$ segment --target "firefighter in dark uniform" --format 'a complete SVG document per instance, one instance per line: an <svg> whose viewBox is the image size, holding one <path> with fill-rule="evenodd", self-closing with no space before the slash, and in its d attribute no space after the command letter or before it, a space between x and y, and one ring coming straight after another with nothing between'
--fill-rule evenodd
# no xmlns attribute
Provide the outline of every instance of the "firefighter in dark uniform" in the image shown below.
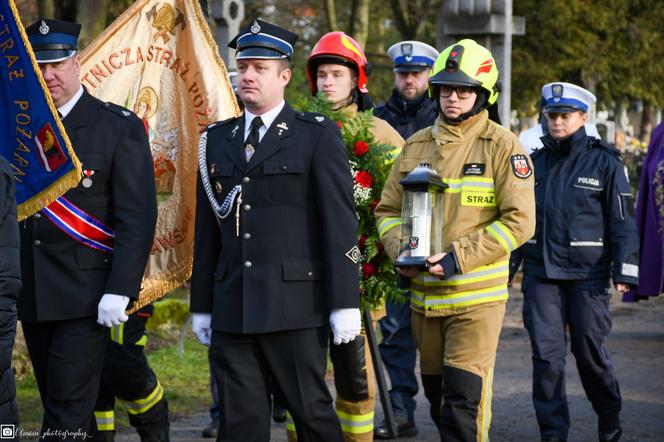
<svg viewBox="0 0 664 442"><path fill-rule="evenodd" d="M437 50L430 45L417 41L402 41L391 46L388 50L388 55L392 60L395 79L395 87L389 100L376 108L375 115L387 121L405 140L416 132L432 125L437 117L437 112L434 100L430 100L428 94L428 84L429 72L439 54ZM400 436L404 436L414 432L415 426L414 415L416 404L414 398L419 388L415 370L417 351L412 336L410 299L403 303L385 302L387 316L379 321L383 338L379 346L382 359L391 381L390 397ZM383 439L391 438L387 427L384 423L374 429L374 438Z"/></svg>
<svg viewBox="0 0 664 442"><path fill-rule="evenodd" d="M524 295L523 318L531 339L533 368L533 400L543 441L563 441L567 439L570 422L565 389L566 328L585 392L598 416L598 433L600 442L614 442L619 440L622 432L620 421L621 397L618 384L609 355L604 345L611 328L609 277L615 289L623 293L638 283L638 238L633 216L633 200L625 168L618 151L587 135L584 127L589 106L595 102L594 95L581 87L567 83L558 82L545 85L541 93L546 101L544 111L549 133L542 137L544 147L532 153L536 184L537 227L535 235L512 258L512 273L518 266L519 255L524 257L524 279L522 287Z"/></svg>
<svg viewBox="0 0 664 442"><path fill-rule="evenodd" d="M342 441L342 433L325 380L327 344L331 326L336 343L348 343L362 331L359 308L357 223L353 199L353 182L345 149L337 124L319 115L296 112L282 99L291 75L289 63L297 35L257 18L228 44L237 51L238 91L246 109L242 116L211 125L203 135L199 145L200 175L197 192L196 228L191 293L192 328L200 341L210 346L211 363L220 393L221 414L218 440L241 441L268 441L270 437L270 391L272 382L295 422L299 441Z"/></svg>
<svg viewBox="0 0 664 442"><path fill-rule="evenodd" d="M107 345L101 385L94 411L98 432L95 436L96 441L113 441L115 433L115 398L119 399L127 411L130 424L137 430L142 442L164 442L169 440L169 428L168 405L163 388L149 365L144 352L148 337L146 329L147 320L153 315L154 307L151 303L131 314L126 322L110 328L110 340Z"/></svg>
<svg viewBox="0 0 664 442"><path fill-rule="evenodd" d="M50 437L59 441L70 432L91 432L94 428L93 411L99 388L109 328L127 320L126 309L131 299L136 299L152 244L157 214L156 197L152 161L145 129L140 119L124 108L97 100L83 88L79 81L80 61L76 51L80 24L43 19L28 27L26 31L44 79L84 173L78 186L68 191L57 201L23 222L21 228L21 263L24 285L19 300L19 313L44 408L42 431L50 430Z"/></svg>

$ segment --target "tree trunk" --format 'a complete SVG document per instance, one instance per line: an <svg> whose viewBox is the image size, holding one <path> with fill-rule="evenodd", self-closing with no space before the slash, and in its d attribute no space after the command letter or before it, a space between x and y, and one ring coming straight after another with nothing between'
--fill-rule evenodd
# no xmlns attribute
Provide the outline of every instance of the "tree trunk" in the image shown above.
<svg viewBox="0 0 664 442"><path fill-rule="evenodd" d="M55 18L55 7L54 0L38 0L38 17L49 18Z"/></svg>
<svg viewBox="0 0 664 442"><path fill-rule="evenodd" d="M106 28L107 0L97 0L93 2L86 0L76 0L76 20L81 26L81 32L79 38L79 50L84 48L98 35Z"/></svg>
<svg viewBox="0 0 664 442"><path fill-rule="evenodd" d="M326 18L328 26L328 31L335 31L339 30L336 14L336 8L334 0L325 0L324 3Z"/></svg>
<svg viewBox="0 0 664 442"><path fill-rule="evenodd" d="M650 102L644 100L639 134L639 139L642 141L648 141L650 137L653 127L653 114L654 112L653 107Z"/></svg>
<svg viewBox="0 0 664 442"><path fill-rule="evenodd" d="M363 48L365 48L368 39L369 27L369 8L371 0L353 0L351 18L350 34L359 44Z"/></svg>
<svg viewBox="0 0 664 442"><path fill-rule="evenodd" d="M406 15L401 5L400 0L390 0L389 3L390 4L395 22L395 26L401 35L402 39L407 40L413 39L413 34L412 30L407 21Z"/></svg>

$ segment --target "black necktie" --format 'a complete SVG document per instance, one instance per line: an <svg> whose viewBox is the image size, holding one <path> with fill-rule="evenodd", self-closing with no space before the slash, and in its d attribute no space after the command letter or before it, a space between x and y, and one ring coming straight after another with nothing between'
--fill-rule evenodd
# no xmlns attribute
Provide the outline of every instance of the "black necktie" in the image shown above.
<svg viewBox="0 0 664 442"><path fill-rule="evenodd" d="M246 140L245 145L245 153L246 161L249 162L257 147L259 143L259 129L263 124L262 119L258 116L253 118L251 125L251 130Z"/></svg>

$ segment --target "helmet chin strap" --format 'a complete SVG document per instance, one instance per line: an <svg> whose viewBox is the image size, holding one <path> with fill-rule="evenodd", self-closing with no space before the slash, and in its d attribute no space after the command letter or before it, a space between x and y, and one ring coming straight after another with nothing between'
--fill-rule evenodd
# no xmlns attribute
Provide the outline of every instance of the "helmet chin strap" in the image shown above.
<svg viewBox="0 0 664 442"><path fill-rule="evenodd" d="M486 93L482 90L477 90L477 97L472 109L468 112L462 114L455 118L450 118L445 115L442 111L440 104L440 99L436 100L436 107L438 112L442 117L445 122L449 124L458 124L472 117L488 107L487 98ZM439 86L434 91L434 97L439 97Z"/></svg>

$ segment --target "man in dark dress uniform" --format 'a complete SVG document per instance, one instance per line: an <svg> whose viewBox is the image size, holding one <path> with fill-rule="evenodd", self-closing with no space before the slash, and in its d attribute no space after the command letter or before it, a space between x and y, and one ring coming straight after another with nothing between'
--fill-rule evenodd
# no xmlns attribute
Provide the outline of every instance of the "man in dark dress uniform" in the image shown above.
<svg viewBox="0 0 664 442"><path fill-rule="evenodd" d="M25 29L46 84L77 156L81 161L84 174L78 186L70 190L55 202L22 223L21 229L21 262L24 284L19 300L19 313L44 408L42 430L56 440L72 438L77 431L89 433L93 428L93 409L98 392L106 342L109 334L108 328L127 320L125 310L130 300L138 297L142 277L152 244L157 214L153 167L145 129L140 119L124 108L97 100L85 91L79 82L80 61L76 51L80 24L43 19Z"/></svg>
<svg viewBox="0 0 664 442"><path fill-rule="evenodd" d="M218 441L268 441L270 436L270 387L274 384L294 420L299 441L342 441L341 429L324 378L330 325L337 343L352 341L361 332L358 285L357 219L353 200L353 183L346 152L336 123L318 115L296 112L282 98L291 76L289 62L297 35L257 18L228 45L237 50L238 91L246 110L242 116L211 125L201 139L199 156L201 160L197 196L196 229L191 294L194 331L201 342L209 346L212 369L219 388L221 412Z"/></svg>

